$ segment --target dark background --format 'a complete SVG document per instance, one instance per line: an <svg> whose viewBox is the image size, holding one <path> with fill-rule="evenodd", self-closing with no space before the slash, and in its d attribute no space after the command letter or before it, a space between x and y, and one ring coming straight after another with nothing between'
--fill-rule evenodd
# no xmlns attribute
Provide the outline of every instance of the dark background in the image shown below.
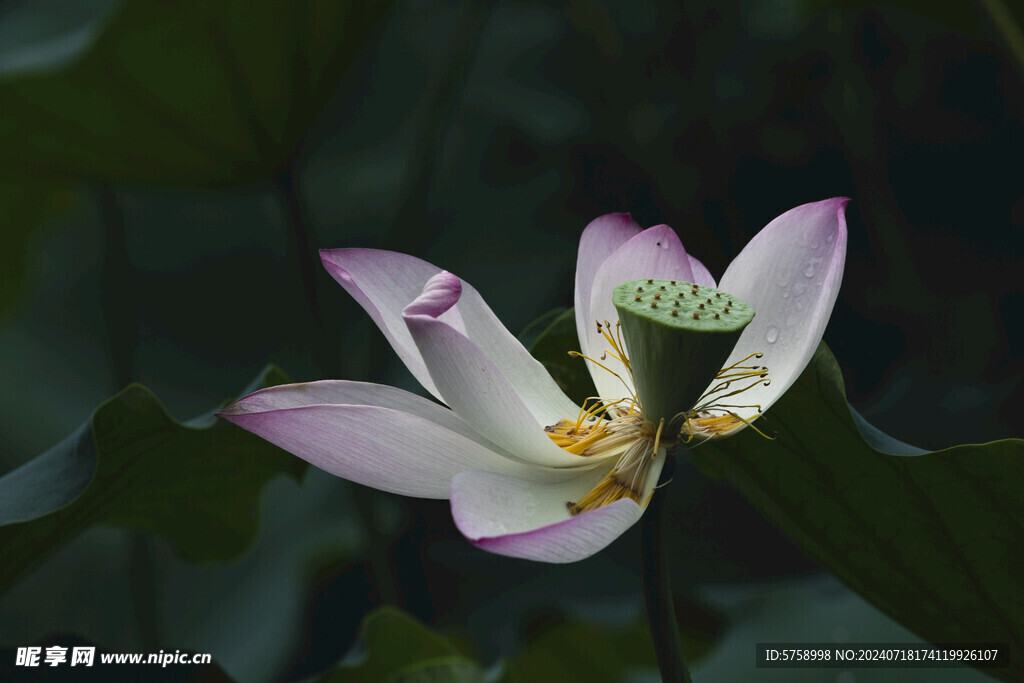
<svg viewBox="0 0 1024 683"><path fill-rule="evenodd" d="M181 420L206 412L237 393L270 361L298 380L338 377L417 388L363 311L318 268L315 282L303 286L302 264L319 248L362 246L403 251L435 263L473 283L513 333L552 307L571 304L576 242L585 224L602 213L627 210L644 226L667 222L717 278L748 240L771 219L796 205L839 195L851 197L846 275L825 338L843 369L849 400L868 420L899 439L927 448L1020 436L1024 362L1021 231L1024 226L1024 64L1012 52L1013 23L991 21L987 3L940 10L927 3L877 6L809 1L605 2L538 3L394 2L353 41L352 57L262 170L214 178L148 178L104 171L27 176L42 168L19 146L0 177L0 203L49 197L36 221L0 205L4 257L0 328L0 471L15 467L61 440L128 381L144 382ZM628 629L642 617L635 532L603 554L573 566L553 567L486 555L458 537L444 504L387 496L310 471L303 485L277 480L264 495L262 535L253 551L234 565L194 566L178 560L159 537L108 528L93 529L59 552L0 601L0 646L16 646L66 632L118 651L185 647L207 652L239 681L298 678L326 667L346 653L362 616L377 603L393 603L462 640L481 662L514 656L550 623L578 619L610 629ZM829 579L733 492L684 465L672 485L673 567L679 592L689 595L693 640L715 645L694 671L716 681L752 672L726 668L756 640L898 640L911 637ZM65 4L6 2L0 3L0 84L73 69L123 16L119 2L89 2L73 17ZM97 29L71 56L27 68L16 58L48 35L69 32L91 21ZM288 187L306 224L305 239L295 239ZM861 671L855 680L890 680L888 671ZM801 680L837 680L831 673L809 670Z"/></svg>

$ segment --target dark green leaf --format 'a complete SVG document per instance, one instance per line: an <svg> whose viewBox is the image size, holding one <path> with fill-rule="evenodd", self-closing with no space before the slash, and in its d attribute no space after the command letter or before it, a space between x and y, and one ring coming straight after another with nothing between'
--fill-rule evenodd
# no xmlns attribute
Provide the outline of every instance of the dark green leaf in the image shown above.
<svg viewBox="0 0 1024 683"><path fill-rule="evenodd" d="M11 0L0 4L0 79L20 75L54 71L65 67L79 59L101 32L119 3L119 0Z"/></svg>
<svg viewBox="0 0 1024 683"><path fill-rule="evenodd" d="M1024 441L1013 439L928 452L898 442L869 425L846 404L841 373L832 354L823 343L798 381L769 412L762 428L779 432L776 440L768 441L747 429L735 438L700 445L691 452L699 465L728 479L796 541L853 588L885 612L930 642L980 642L1009 644L1016 653L1024 652L1024 559ZM1024 663L1017 657L1013 668L989 671L1008 680L1020 680Z"/></svg>
<svg viewBox="0 0 1024 683"><path fill-rule="evenodd" d="M564 622L552 625L533 639L519 656L505 663L506 675L502 679L502 683L526 683L543 680L560 681L612 681L622 679L629 671L645 668L656 672L657 663L647 628L638 626L612 636L580 623Z"/></svg>
<svg viewBox="0 0 1024 683"><path fill-rule="evenodd" d="M577 403L582 404L586 398L594 395L594 387L583 359L569 356L568 352L580 350L573 309L560 308L547 313L528 325L520 337L533 356L542 362L562 390Z"/></svg>
<svg viewBox="0 0 1024 683"><path fill-rule="evenodd" d="M339 3L328 0L229 2L124 2L95 41L84 44L77 60L58 71L8 73L0 82L0 139L5 153L0 161L0 178L22 178L27 174L48 177L193 185L240 183L265 178L293 153L389 2L383 0L367 3Z"/></svg>
<svg viewBox="0 0 1024 683"><path fill-rule="evenodd" d="M539 338L544 335L555 322L568 311L572 311L567 307L561 306L548 311L529 323L518 336L520 342L528 349L532 348Z"/></svg>
<svg viewBox="0 0 1024 683"><path fill-rule="evenodd" d="M5 561L0 567L0 591L4 590L36 560L94 523L113 523L151 530L166 536L182 556L193 561L225 560L238 556L251 544L258 527L257 503L267 481L284 472L298 478L307 464L225 421L198 428L172 419L149 389L133 384L100 406L87 424L48 452L0 478L0 546L4 547ZM287 380L281 371L271 367L263 374L261 385L268 386Z"/></svg>
<svg viewBox="0 0 1024 683"><path fill-rule="evenodd" d="M391 607L382 607L369 614L362 624L359 642L339 667L322 678L322 683L337 681L375 683L389 681L479 682L484 680L484 672L476 663L462 655L450 641L401 611Z"/></svg>
<svg viewBox="0 0 1024 683"><path fill-rule="evenodd" d="M773 406L760 426L779 437L768 441L749 429L733 438L701 445L690 452L704 470L729 480L786 533L853 588L891 616L930 642L980 642L1009 644L1017 653L1024 650L1024 529L1024 440L1013 439L928 452L898 441L871 426L847 404L840 369L823 343L795 385ZM534 352L553 373L572 373L574 360L562 354L576 343L567 339L572 317L567 312L534 343ZM1018 657L1012 669L989 671L1006 679L1020 679L1024 665Z"/></svg>

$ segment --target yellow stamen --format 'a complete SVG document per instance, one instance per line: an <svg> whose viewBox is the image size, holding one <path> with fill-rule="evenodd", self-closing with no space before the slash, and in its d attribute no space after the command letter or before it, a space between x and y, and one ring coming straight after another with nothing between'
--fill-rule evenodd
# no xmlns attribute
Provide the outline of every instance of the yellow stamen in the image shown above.
<svg viewBox="0 0 1024 683"><path fill-rule="evenodd" d="M598 508L626 497L630 498L636 502L640 503L640 492L633 489L619 479L614 470L601 480L596 487L577 503L570 501L565 504L573 516L577 515L583 512Z"/></svg>
<svg viewBox="0 0 1024 683"><path fill-rule="evenodd" d="M750 427L765 439L773 439L752 424L753 420L761 416L762 406L755 404L748 405L726 404L719 402L723 399L743 393L761 384L768 386L772 380L766 378L769 370L766 366L742 365L753 358L761 358L764 354L755 352L716 373L716 380L723 380L704 393L698 401L695 407L678 415L674 419L682 418L683 423L680 429L680 436L689 444L694 438L703 437L702 441L729 434L744 425ZM759 414L749 419L742 417L729 408L755 408ZM730 390L734 383L747 379L755 380L738 389ZM722 415L713 415L718 411Z"/></svg>
<svg viewBox="0 0 1024 683"><path fill-rule="evenodd" d="M582 358L596 365L613 375L620 380L626 388L626 389L632 393L632 389L620 375L601 363L577 351L569 351L569 356Z"/></svg>

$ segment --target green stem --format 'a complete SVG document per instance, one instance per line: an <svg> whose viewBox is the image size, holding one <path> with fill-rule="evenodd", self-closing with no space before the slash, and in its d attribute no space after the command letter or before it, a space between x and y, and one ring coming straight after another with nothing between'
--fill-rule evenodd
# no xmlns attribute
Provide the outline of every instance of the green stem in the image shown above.
<svg viewBox="0 0 1024 683"><path fill-rule="evenodd" d="M667 683L673 682L688 683L692 681L681 647L681 642L673 604L673 599L668 570L668 557L662 542L664 492L657 488L641 522L642 546L642 572L646 608L654 647L662 680ZM671 479L675 466L675 455L669 453L658 484L663 484Z"/></svg>
<svg viewBox="0 0 1024 683"><path fill-rule="evenodd" d="M103 233L103 253L100 280L100 294L103 319L110 359L112 375L112 393L118 392L135 379L136 348L137 336L135 321L135 305L133 275L128 250L124 216L115 190L107 184L97 184L95 188L95 196Z"/></svg>
<svg viewBox="0 0 1024 683"><path fill-rule="evenodd" d="M135 284L128 248L124 214L116 191L109 185L100 183L95 188L95 195L103 232L103 257L100 283L102 310L111 364L113 392L119 391L135 380L137 338ZM159 629L154 562L146 533L132 528L127 534L130 551L129 586L139 639L143 648L153 651L159 646Z"/></svg>
<svg viewBox="0 0 1024 683"><path fill-rule="evenodd" d="M306 331L303 343L308 344L321 376L341 377L336 355L332 350L321 312L318 279L319 266L315 242L302 199L295 159L293 156L273 179L286 212L289 258L301 284L301 297L306 303Z"/></svg>

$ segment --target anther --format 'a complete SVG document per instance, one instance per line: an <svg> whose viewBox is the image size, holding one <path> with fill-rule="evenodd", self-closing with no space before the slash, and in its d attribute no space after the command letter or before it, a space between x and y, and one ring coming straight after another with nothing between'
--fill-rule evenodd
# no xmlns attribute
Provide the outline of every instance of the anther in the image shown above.
<svg viewBox="0 0 1024 683"><path fill-rule="evenodd" d="M728 299L727 306L732 306L733 304L733 303L730 299L729 301Z"/></svg>
<svg viewBox="0 0 1024 683"><path fill-rule="evenodd" d="M661 287L660 285L660 290L665 291L666 289L666 288L663 284Z"/></svg>
<svg viewBox="0 0 1024 683"><path fill-rule="evenodd" d="M716 293L716 298L721 298L721 293Z"/></svg>
<svg viewBox="0 0 1024 683"><path fill-rule="evenodd" d="M655 299L659 300L661 299L661 295L658 293L657 292L654 296Z"/></svg>
<svg viewBox="0 0 1024 683"><path fill-rule="evenodd" d="M636 301L638 302L642 300L642 298L639 294L634 297L634 301Z"/></svg>
<svg viewBox="0 0 1024 683"><path fill-rule="evenodd" d="M695 312L693 314L693 318L695 319L699 319L699 313Z"/></svg>
<svg viewBox="0 0 1024 683"><path fill-rule="evenodd" d="M671 314L673 317L677 317L678 315L678 311L674 310L671 310Z"/></svg>
<svg viewBox="0 0 1024 683"><path fill-rule="evenodd" d="M673 303L675 307L679 307L680 305L681 304L677 301L673 302Z"/></svg>
<svg viewBox="0 0 1024 683"><path fill-rule="evenodd" d="M714 319L720 319L720 316L717 312L714 317L716 318Z"/></svg>
<svg viewBox="0 0 1024 683"><path fill-rule="evenodd" d="M724 310L725 313L729 313L730 311L730 310L727 306Z"/></svg>
<svg viewBox="0 0 1024 683"><path fill-rule="evenodd" d="M675 285L676 283L676 281L674 280L670 280L670 284Z"/></svg>
<svg viewBox="0 0 1024 683"><path fill-rule="evenodd" d="M637 292L642 292L643 290L643 288L641 287L637 287Z"/></svg>
<svg viewBox="0 0 1024 683"><path fill-rule="evenodd" d="M648 284L653 284L653 279L649 279L647 280Z"/></svg>
<svg viewBox="0 0 1024 683"><path fill-rule="evenodd" d="M682 298L684 297L684 293L680 292L676 295L680 298Z"/></svg>
<svg viewBox="0 0 1024 683"><path fill-rule="evenodd" d="M657 308L657 304L656 302L652 302L650 306L652 308Z"/></svg>
<svg viewBox="0 0 1024 683"><path fill-rule="evenodd" d="M712 301L709 297L706 301L707 304L711 304L712 302Z"/></svg>
<svg viewBox="0 0 1024 683"><path fill-rule="evenodd" d="M703 303L699 305L699 309L702 310L706 309L705 308L705 306Z"/></svg>

